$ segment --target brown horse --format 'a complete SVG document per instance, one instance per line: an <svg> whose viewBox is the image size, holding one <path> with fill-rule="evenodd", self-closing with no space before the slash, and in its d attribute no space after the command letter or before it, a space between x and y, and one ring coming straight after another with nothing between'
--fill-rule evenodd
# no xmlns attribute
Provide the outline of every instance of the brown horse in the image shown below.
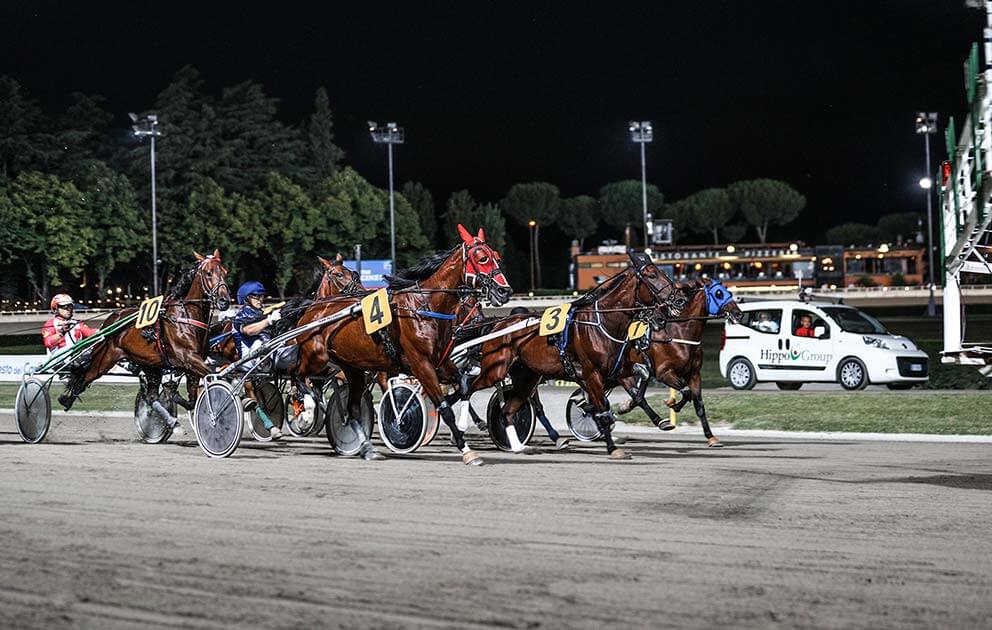
<svg viewBox="0 0 992 630"><path fill-rule="evenodd" d="M125 358L144 372L147 378L146 401L161 414L165 411L157 398L163 370L170 369L186 374L189 400L194 400L199 380L210 371L204 359L207 349L208 325L213 307L224 311L230 304L230 295L226 280L227 271L221 261L219 251L215 250L213 254L205 257L194 252L197 262L183 274L165 299L157 321L149 331L132 327L125 328L96 345L88 364L73 372L59 401L68 412L77 397L95 380L108 372L119 361ZM130 307L114 312L104 321L104 327L138 310ZM178 421L174 418L169 418L174 425ZM189 402L176 400L186 406Z"/></svg>
<svg viewBox="0 0 992 630"><path fill-rule="evenodd" d="M710 429L702 398L700 373L703 360L703 350L701 343L707 320L725 318L733 322L739 321L742 314L731 293L719 282L705 279L699 284L680 285L679 289L688 295L689 301L682 314L668 322L663 331L651 331L648 344L632 349L630 361L649 364L656 380L677 391L680 395L679 401L671 397L665 403L670 408L679 412L691 399L710 448L723 446ZM624 388L631 397L631 401L618 407L618 412L622 414L637 406L644 411L656 426L664 430L671 427L667 420L662 420L647 403L644 396L649 379L632 377L621 379Z"/></svg>
<svg viewBox="0 0 992 630"><path fill-rule="evenodd" d="M367 335L362 318L350 317L327 325L296 338L300 348L299 363L290 373L299 378L323 374L330 362L342 367L349 385L349 418L358 419L366 372L407 373L416 378L449 427L466 464L481 464L481 458L465 444L462 432L457 428L453 412L445 399L438 371L453 333L453 316L463 301L480 293L496 306L506 303L512 292L499 266L499 254L487 244L482 229L474 237L459 224L462 243L451 250L437 255L412 268L400 272L390 280L392 323L381 332ZM330 302L316 304L305 312L298 324L302 325L356 306L358 298L339 298ZM379 457L368 440L361 453L367 459Z"/></svg>
<svg viewBox="0 0 992 630"><path fill-rule="evenodd" d="M587 393L594 408L596 421L603 433L610 459L628 459L628 455L614 444L611 433L612 421L605 388L619 379L633 374L631 364L624 360L627 348L626 340L629 325L636 319L654 320L657 306L675 305L674 283L643 254L631 253L629 267L573 303L560 337L541 337L536 325L484 342L480 376L472 383L472 391L489 387L504 379L515 361L518 366L512 388L502 410L513 451L528 452L528 448L516 442L511 420L519 408L533 393L542 378L562 378L576 380ZM525 320L527 315L507 318L495 326L496 331Z"/></svg>

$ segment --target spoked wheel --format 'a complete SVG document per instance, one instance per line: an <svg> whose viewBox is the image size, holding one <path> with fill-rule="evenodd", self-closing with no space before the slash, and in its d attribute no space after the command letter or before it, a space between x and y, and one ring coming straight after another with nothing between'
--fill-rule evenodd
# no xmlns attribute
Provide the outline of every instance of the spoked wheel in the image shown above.
<svg viewBox="0 0 992 630"><path fill-rule="evenodd" d="M135 424L139 434L145 443L154 444L165 442L172 434L172 427L169 421L161 416L146 400L146 384L143 377L135 400L134 413ZM166 399L159 395L159 400L170 414L175 417L177 410L177 406L170 393L166 388L160 388L160 393L169 393Z"/></svg>
<svg viewBox="0 0 992 630"><path fill-rule="evenodd" d="M21 383L16 396L15 409L15 419L18 432L23 440L28 443L35 444L43 440L49 430L51 421L51 403L48 388L44 382L35 378L28 378Z"/></svg>
<svg viewBox="0 0 992 630"><path fill-rule="evenodd" d="M324 415L327 439L338 454L348 456L358 454L366 440L371 438L374 413L371 393L367 390L363 392L360 408L360 419L347 418L348 412L349 393L347 383L339 383L336 378L331 378L325 390L325 411Z"/></svg>
<svg viewBox="0 0 992 630"><path fill-rule="evenodd" d="M512 451L507 436L504 417L501 411L506 397L513 386L507 383L500 383L490 398L487 405L487 421L489 434L494 443L501 451ZM536 414L529 398L517 411L512 418L514 428L521 443L526 445L532 437L536 423Z"/></svg>
<svg viewBox="0 0 992 630"><path fill-rule="evenodd" d="M235 451L239 443L243 430L244 417L242 403L229 384L223 381L212 381L202 390L193 411L193 424L197 441L206 455L213 458L227 457Z"/></svg>
<svg viewBox="0 0 992 630"><path fill-rule="evenodd" d="M267 442L272 440L270 430L266 428L261 416L258 412L261 408L274 426L282 429L286 415L286 406L281 391L272 383L263 381L254 383L253 388L257 400L258 406L249 413L249 430L256 441Z"/></svg>
<svg viewBox="0 0 992 630"><path fill-rule="evenodd" d="M566 422L571 433L581 441L591 442L603 438L602 433L592 414L588 412L588 407L583 390L579 388L570 395L566 407Z"/></svg>
<svg viewBox="0 0 992 630"><path fill-rule="evenodd" d="M429 405L420 393L418 387L408 382L392 383L380 402L378 418L379 432L383 441L391 451L401 454L411 453L415 451L427 441L436 435L438 427L438 416L436 411L429 413Z"/></svg>

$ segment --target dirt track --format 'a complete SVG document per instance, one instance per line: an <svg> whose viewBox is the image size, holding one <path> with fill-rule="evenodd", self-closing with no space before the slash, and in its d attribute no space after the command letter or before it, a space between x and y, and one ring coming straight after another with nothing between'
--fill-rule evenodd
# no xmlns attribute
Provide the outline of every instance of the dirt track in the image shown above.
<svg viewBox="0 0 992 630"><path fill-rule="evenodd" d="M571 453L516 457L481 448L491 465L468 469L442 438L414 457L370 463L331 456L324 438L263 445L245 442L230 460L208 460L190 440L152 447L136 442L128 420L117 418L57 422L44 445L21 445L9 414L0 418L0 532L4 543L0 569L0 618L4 627L258 626L275 627L568 627L637 626L708 627L989 627L992 615L992 445L730 440L724 450L705 449L695 438L656 436L627 443L634 461L606 462L601 447L582 446Z"/></svg>

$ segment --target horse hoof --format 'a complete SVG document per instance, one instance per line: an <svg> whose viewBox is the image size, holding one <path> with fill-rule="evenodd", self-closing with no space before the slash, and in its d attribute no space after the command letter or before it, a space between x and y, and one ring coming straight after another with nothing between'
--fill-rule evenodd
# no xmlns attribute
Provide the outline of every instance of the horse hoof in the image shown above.
<svg viewBox="0 0 992 630"><path fill-rule="evenodd" d="M613 440L615 444L624 444L627 442L627 438L622 436L613 436Z"/></svg>
<svg viewBox="0 0 992 630"><path fill-rule="evenodd" d="M718 438L714 437L710 437L707 441L708 443L708 447L714 448L718 448L723 447L723 445Z"/></svg>
<svg viewBox="0 0 992 630"><path fill-rule="evenodd" d="M609 454L609 459L614 460L627 460L632 459L631 455L622 449L617 448L613 452Z"/></svg>
<svg viewBox="0 0 992 630"><path fill-rule="evenodd" d="M474 466L480 466L485 464L484 460L474 451L470 450L470 451L463 453L462 456L464 464Z"/></svg>
<svg viewBox="0 0 992 630"><path fill-rule="evenodd" d="M560 451L569 449L570 447L569 439L567 438L561 437L556 440L555 449Z"/></svg>
<svg viewBox="0 0 992 630"><path fill-rule="evenodd" d="M670 431L676 429L675 425L671 423L668 419L664 419L666 420L661 421L657 426L659 430L664 431Z"/></svg>
<svg viewBox="0 0 992 630"><path fill-rule="evenodd" d="M514 454L523 455L533 455L541 453L538 449L525 445L518 451L514 451Z"/></svg>
<svg viewBox="0 0 992 630"><path fill-rule="evenodd" d="M670 398L665 401L665 405L670 408L674 407L676 403L676 401L674 398Z"/></svg>
<svg viewBox="0 0 992 630"><path fill-rule="evenodd" d="M387 459L374 448L369 448L362 453L362 458L366 461L379 461Z"/></svg>

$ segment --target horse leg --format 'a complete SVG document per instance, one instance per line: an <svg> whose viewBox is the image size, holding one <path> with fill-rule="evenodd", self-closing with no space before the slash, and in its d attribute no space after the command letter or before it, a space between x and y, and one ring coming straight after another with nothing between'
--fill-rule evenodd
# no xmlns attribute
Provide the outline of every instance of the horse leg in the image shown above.
<svg viewBox="0 0 992 630"><path fill-rule="evenodd" d="M365 461L381 460L386 458L375 448L371 441L371 435L366 434L361 418L361 406L366 386L365 371L344 366L343 370L348 383L348 417L350 422L355 422L363 438L360 454ZM336 404L340 404L339 396L335 396Z"/></svg>
<svg viewBox="0 0 992 630"><path fill-rule="evenodd" d="M703 429L709 447L722 447L723 445L718 438L714 436L710 428L703 403L701 389L701 374L697 371L690 377L689 382L695 411Z"/></svg>
<svg viewBox="0 0 992 630"><path fill-rule="evenodd" d="M484 462L478 454L474 452L464 439L464 434L458 427L457 422L448 397L444 397L435 371L429 363L421 359L410 361L411 374L419 381L425 392L436 406L441 417L449 428L455 441L455 445L462 454L463 462L467 465L482 465Z"/></svg>
<svg viewBox="0 0 992 630"><path fill-rule="evenodd" d="M569 444L569 439L561 436L553 426L547 416L537 388L535 388L530 398L536 417L546 432L550 440L555 443L556 450L562 450L568 448Z"/></svg>
<svg viewBox="0 0 992 630"><path fill-rule="evenodd" d="M630 459L630 455L616 445L612 436L613 416L606 396L602 377L599 372L590 369L585 379L585 388L594 412L593 416L603 436L610 459L619 460Z"/></svg>
<svg viewBox="0 0 992 630"><path fill-rule="evenodd" d="M63 405L65 411L69 411L76 400L94 380L107 373L124 355L123 351L109 339L94 349L89 365L72 371L68 380L65 391L58 398L58 402Z"/></svg>

